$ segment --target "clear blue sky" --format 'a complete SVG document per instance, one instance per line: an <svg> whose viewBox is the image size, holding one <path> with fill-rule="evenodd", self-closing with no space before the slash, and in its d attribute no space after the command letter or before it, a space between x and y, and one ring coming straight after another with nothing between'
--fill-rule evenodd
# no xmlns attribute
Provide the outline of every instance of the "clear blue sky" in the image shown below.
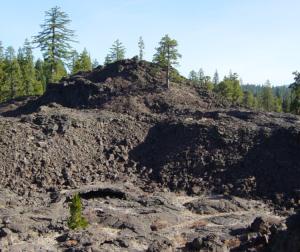
<svg viewBox="0 0 300 252"><path fill-rule="evenodd" d="M217 68L221 76L228 73L230 69L240 75L245 83L264 83L268 78L275 85L292 83L292 72L300 69L300 21L299 16L300 0L87 0L83 1L75 0L8 0L1 3L0 28L0 39L6 46L11 45L17 48L23 44L24 39L37 34L40 30L39 26L43 21L45 11L56 5L60 6L72 19L71 28L75 30L80 43L75 46L79 51L86 47L93 57L102 63L113 41L119 38L127 48L126 56L131 57L137 54L137 41L139 36L143 36L146 46L146 59L151 60L157 43L164 34L168 34L179 41L179 51L183 56L181 60L179 69L182 74L187 75L190 70L202 67L206 74L212 75ZM40 55L37 50L36 55Z"/></svg>

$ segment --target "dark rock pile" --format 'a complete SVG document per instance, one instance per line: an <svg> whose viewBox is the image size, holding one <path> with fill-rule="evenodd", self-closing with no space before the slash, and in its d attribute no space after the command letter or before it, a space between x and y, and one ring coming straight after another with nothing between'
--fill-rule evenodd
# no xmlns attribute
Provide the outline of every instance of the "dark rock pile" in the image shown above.
<svg viewBox="0 0 300 252"><path fill-rule="evenodd" d="M226 101L202 88L193 86L182 76L182 83L178 83L171 89L167 89L165 83L165 71L157 65L144 61L138 61L134 58L130 60L124 60L105 66L100 66L90 72L80 72L67 78L62 79L61 83L48 84L46 93L38 99L30 102L14 110L12 105L11 110L7 111L8 103L4 108L0 106L0 112L3 111L5 116L14 116L27 113L31 113L37 110L41 106L56 103L66 107L75 108L93 108L108 109L117 112L135 115L158 113L185 113L185 110L196 109L200 107L204 108L217 107L225 107L229 105Z"/></svg>
<svg viewBox="0 0 300 252"><path fill-rule="evenodd" d="M142 189L144 194L152 194L147 198L129 197L126 191L97 190L81 191L81 196L101 227L101 231L111 238L99 238L99 230L90 229L79 234L68 232L57 238L59 244L63 243L63 249L89 247L96 243L105 251L123 251L129 247L139 246L144 249L134 251L171 251L175 247L185 251L251 251L262 251L273 244L279 248L285 246L284 240L291 240L298 244L298 229L288 224L288 232L262 219L257 219L249 228L245 228L257 213L244 202L234 199L233 195L249 199L261 199L276 206L278 210L298 208L300 201L300 118L294 115L251 111L231 106L224 100L200 87L195 87L182 77L182 83L172 83L169 90L164 85L165 71L154 64L134 59L118 62L65 78L59 84L49 84L46 94L36 99L14 101L0 105L0 189L17 194L20 199L17 203L3 198L3 209L0 196L0 216L14 216L14 211L24 205L34 208L46 204L49 208L40 211L57 211L56 206L60 202L59 214L67 208L67 203L61 199L62 192L103 183L133 184L135 188ZM33 223L28 230L45 234L49 232L65 232L66 212L63 218L42 216L40 221L30 215L22 216ZM168 204L165 194L169 190L177 193L182 192L194 195L222 194L220 200L197 197L178 204L179 199L175 198L173 204ZM24 241L23 232L13 229L9 220L3 219L0 237L5 237L5 246L10 246L10 236ZM237 238L231 233L237 225L245 229L236 231ZM148 217L146 229L138 219ZM206 215L211 224L208 228L201 215ZM135 242L128 239L128 231L136 237ZM108 204L112 205L103 212L102 208ZM177 229L183 230L180 236L176 234ZM155 194L159 191L165 197L159 197ZM114 216L110 213L113 209L118 209ZM280 244L278 235L285 237ZM212 237L207 231L219 234ZM101 198L95 206L94 198ZM161 212L157 212L158 206L163 206ZM179 211L182 217L177 224ZM231 224L238 219L239 225ZM247 213L247 222L242 222ZM140 236L146 231L146 238ZM121 214L125 220L119 221ZM170 242L169 231L173 236ZM267 216L265 208L262 213ZM137 206L141 212L136 212Z"/></svg>
<svg viewBox="0 0 300 252"><path fill-rule="evenodd" d="M0 169L3 175L0 180L1 185L22 193L28 192L28 188L39 190L49 190L107 180L132 180L154 190L157 183L176 191L183 190L189 193L214 192L270 200L279 205L297 207L299 201L300 153L300 128L299 117L287 114L267 113L231 108L223 100L201 88L190 86L187 80L180 84L173 83L170 89L166 89L164 82L165 72L154 64L134 59L121 61L104 67L99 67L90 72L79 73L63 80L58 84L50 84L46 93L41 97L13 110L2 109L4 117L0 120L1 127L0 146Z"/></svg>

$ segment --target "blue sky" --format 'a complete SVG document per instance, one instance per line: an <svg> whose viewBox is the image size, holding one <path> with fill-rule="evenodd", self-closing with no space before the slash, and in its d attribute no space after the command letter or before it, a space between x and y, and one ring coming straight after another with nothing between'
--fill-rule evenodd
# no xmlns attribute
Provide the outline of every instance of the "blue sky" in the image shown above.
<svg viewBox="0 0 300 252"><path fill-rule="evenodd" d="M71 28L76 30L77 39L80 43L74 46L81 51L85 46L93 57L102 63L113 41L119 38L127 48L126 57L132 57L138 53L137 44L139 36L143 36L146 46L146 59L151 60L158 42L165 33L178 40L180 52L183 56L180 62L179 71L186 76L193 69L198 70L201 66L207 75L212 75L217 68L221 76L231 71L238 73L245 83L264 83L268 78L273 85L290 84L293 79L292 72L300 69L300 45L299 20L300 0L108 0L87 0L83 1L75 0L11 0L1 2L0 29L0 39L5 46L11 45L17 48L22 45L25 39L37 34L40 30L39 26L43 21L45 11L56 5L61 7L72 19ZM40 55L36 49L36 56Z"/></svg>

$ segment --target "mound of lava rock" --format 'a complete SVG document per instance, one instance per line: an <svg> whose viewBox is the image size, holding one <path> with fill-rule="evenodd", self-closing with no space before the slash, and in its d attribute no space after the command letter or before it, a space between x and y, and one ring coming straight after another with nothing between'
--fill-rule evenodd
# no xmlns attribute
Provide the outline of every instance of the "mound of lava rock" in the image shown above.
<svg viewBox="0 0 300 252"><path fill-rule="evenodd" d="M183 190L191 193L214 192L270 200L279 205L297 207L300 199L300 128L299 117L288 114L256 112L233 107L220 97L199 87L195 87L182 77L180 83L171 82L171 88L167 89L164 83L165 71L158 66L149 62L134 59L120 61L103 67L99 67L90 72L79 73L64 79L59 84L49 84L47 92L41 97L12 110L1 107L3 112L0 118L0 168L1 174L0 185L23 194L36 190L45 191L79 186L100 181L131 181L153 191L158 186L165 186L175 191Z"/></svg>

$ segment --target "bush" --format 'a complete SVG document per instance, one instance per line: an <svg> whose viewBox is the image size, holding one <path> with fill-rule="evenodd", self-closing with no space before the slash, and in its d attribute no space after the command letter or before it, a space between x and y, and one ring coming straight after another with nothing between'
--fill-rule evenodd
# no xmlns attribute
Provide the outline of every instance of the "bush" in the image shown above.
<svg viewBox="0 0 300 252"><path fill-rule="evenodd" d="M88 226L88 222L87 221L82 215L82 204L80 196L77 194L75 194L70 204L69 205L70 212L70 216L68 220L68 227L71 229L76 229L85 228Z"/></svg>

